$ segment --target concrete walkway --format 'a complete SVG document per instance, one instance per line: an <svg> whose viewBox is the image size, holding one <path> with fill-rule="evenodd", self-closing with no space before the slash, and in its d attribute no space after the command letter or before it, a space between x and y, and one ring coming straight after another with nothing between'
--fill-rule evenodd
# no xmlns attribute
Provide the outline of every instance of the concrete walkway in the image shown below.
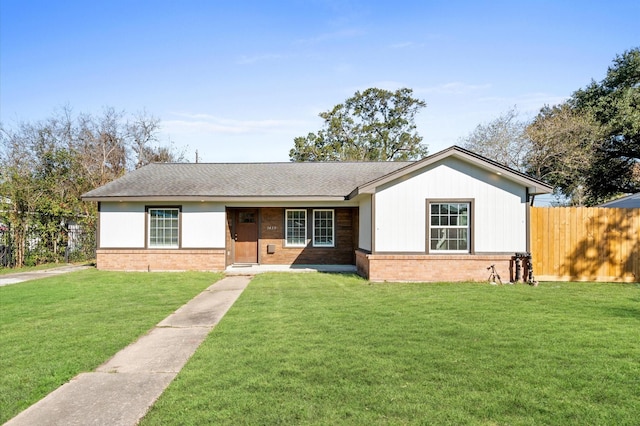
<svg viewBox="0 0 640 426"><path fill-rule="evenodd" d="M19 283L31 280L39 279L85 269L92 268L92 266L82 265L66 265L60 267L36 271L24 272L20 272L3 275L0 275L0 286L2 286Z"/></svg>
<svg viewBox="0 0 640 426"><path fill-rule="evenodd" d="M245 289L252 277L246 276L229 276L215 283L161 322L147 334L118 353L111 359L91 373L82 373L18 415L5 424L6 426L37 425L90 425L131 426L137 424L185 364L212 329L216 325Z"/></svg>

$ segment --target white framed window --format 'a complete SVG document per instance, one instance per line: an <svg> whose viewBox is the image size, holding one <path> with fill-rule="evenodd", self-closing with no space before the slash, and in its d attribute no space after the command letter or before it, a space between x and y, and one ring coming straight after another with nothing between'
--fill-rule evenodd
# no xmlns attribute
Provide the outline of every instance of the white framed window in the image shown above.
<svg viewBox="0 0 640 426"><path fill-rule="evenodd" d="M148 248L179 248L179 208L155 207L148 209L148 218L149 222L148 229Z"/></svg>
<svg viewBox="0 0 640 426"><path fill-rule="evenodd" d="M287 209L285 212L286 217L285 236L285 246L290 247L304 247L307 243L307 229L306 210L302 209Z"/></svg>
<svg viewBox="0 0 640 426"><path fill-rule="evenodd" d="M470 253L470 220L471 202L443 202L439 201L429 203L429 221L430 225L429 238L429 251L432 253Z"/></svg>
<svg viewBox="0 0 640 426"><path fill-rule="evenodd" d="M317 210L313 210L313 218L314 222L313 227L313 247L334 247L335 243L334 209L319 209Z"/></svg>

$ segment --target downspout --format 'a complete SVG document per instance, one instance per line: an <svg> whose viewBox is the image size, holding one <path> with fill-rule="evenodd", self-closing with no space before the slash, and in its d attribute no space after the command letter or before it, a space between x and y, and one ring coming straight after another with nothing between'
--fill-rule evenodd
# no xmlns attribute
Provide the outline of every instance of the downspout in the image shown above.
<svg viewBox="0 0 640 426"><path fill-rule="evenodd" d="M530 210L534 203L535 195L529 194L529 190L530 189L526 188L526 198L528 202L526 209L526 245L525 250L527 253L531 253L531 215Z"/></svg>
<svg viewBox="0 0 640 426"><path fill-rule="evenodd" d="M369 257L375 253L376 243L376 215L375 211L376 199L376 195L375 190L371 195L371 206L370 210L371 218L370 224L371 228L371 247L370 254L367 258L367 274L366 279L371 281L372 271L372 259Z"/></svg>
<svg viewBox="0 0 640 426"><path fill-rule="evenodd" d="M526 211L527 234L526 245L526 250L528 254L526 261L528 262L528 269L527 276L524 281L530 284L530 285L537 286L538 284L534 277L533 270L533 254L531 251L531 208L534 206L535 194L529 194L529 190L527 187L527 197L531 200L527 206Z"/></svg>
<svg viewBox="0 0 640 426"><path fill-rule="evenodd" d="M375 210L375 192L371 194L371 254L375 254L375 231L376 227L375 222L376 217Z"/></svg>
<svg viewBox="0 0 640 426"><path fill-rule="evenodd" d="M95 239L96 243L96 251L95 255L96 259L96 264L97 262L97 251L101 246L100 236L101 232L100 233L101 227L101 214L102 204L99 200L97 203L97 218L95 227L96 237Z"/></svg>

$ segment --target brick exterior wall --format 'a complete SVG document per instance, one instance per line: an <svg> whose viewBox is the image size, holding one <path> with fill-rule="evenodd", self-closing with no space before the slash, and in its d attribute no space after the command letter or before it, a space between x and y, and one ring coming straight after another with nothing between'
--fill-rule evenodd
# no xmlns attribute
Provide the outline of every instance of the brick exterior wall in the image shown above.
<svg viewBox="0 0 640 426"><path fill-rule="evenodd" d="M393 281L448 282L473 281L486 281L491 273L486 269L494 263L496 270L503 282L508 282L513 279L512 264L512 255L403 255L381 254L369 254L358 250L356 254L356 265L359 274L371 281Z"/></svg>
<svg viewBox="0 0 640 426"><path fill-rule="evenodd" d="M225 249L165 249L161 250L155 249L97 249L97 269L103 270L122 271L183 271L187 270L210 271L220 271L225 269Z"/></svg>
<svg viewBox="0 0 640 426"><path fill-rule="evenodd" d="M305 247L285 247L285 208L277 208L259 208L259 217L258 258L260 264L271 265L316 264L343 264L352 265L355 261L355 249L357 245L357 233L358 215L357 208L333 208L335 216L335 247L313 247L311 242ZM312 234L313 209L309 208L307 212L307 237L311 240ZM228 248L232 245L231 232L227 231L227 238ZM268 245L273 245L275 249L274 253L268 253ZM228 255L228 264L233 263L232 256ZM232 227L230 219L227 227Z"/></svg>
<svg viewBox="0 0 640 426"><path fill-rule="evenodd" d="M355 264L359 275L373 281L418 281L422 282L463 281L486 281L490 273L487 268L494 263L504 283L514 279L512 255L434 255L412 254L373 254L357 249L358 233L358 208L335 208L336 246L330 248L312 247L311 243L306 247L285 247L285 208L260 208L258 246L259 264L272 265L311 264ZM226 232L227 249L97 249L97 268L101 270L150 271L182 271L187 270L220 271L233 262L231 229L233 220L229 214ZM312 209L308 209L308 238L312 236ZM269 244L275 247L274 253L268 253Z"/></svg>
<svg viewBox="0 0 640 426"><path fill-rule="evenodd" d="M367 252L360 250L356 250L355 254L356 260L356 268L358 275L368 279L369 277L369 261Z"/></svg>

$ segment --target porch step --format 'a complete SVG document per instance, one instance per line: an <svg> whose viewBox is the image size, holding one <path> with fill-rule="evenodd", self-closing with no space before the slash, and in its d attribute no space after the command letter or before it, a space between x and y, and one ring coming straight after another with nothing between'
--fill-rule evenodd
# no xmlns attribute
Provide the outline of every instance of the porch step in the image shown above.
<svg viewBox="0 0 640 426"><path fill-rule="evenodd" d="M298 273L319 272L342 273L357 273L356 265L269 265L247 264L235 264L229 266L225 271L225 275L252 275L267 272L285 272Z"/></svg>

